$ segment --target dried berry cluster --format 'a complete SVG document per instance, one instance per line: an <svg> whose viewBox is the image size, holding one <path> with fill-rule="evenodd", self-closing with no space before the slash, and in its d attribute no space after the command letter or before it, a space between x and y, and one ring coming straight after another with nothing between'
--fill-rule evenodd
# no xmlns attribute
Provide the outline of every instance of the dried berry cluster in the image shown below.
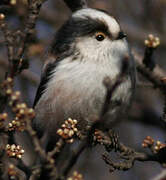
<svg viewBox="0 0 166 180"><path fill-rule="evenodd" d="M151 149L152 152L155 153L159 152L161 149L166 147L166 144L162 143L161 142L157 140L155 143L155 141L152 137L148 136L147 136L144 140L142 144L142 147Z"/></svg>
<svg viewBox="0 0 166 180"><path fill-rule="evenodd" d="M15 180L17 176L18 173L17 172L14 165L12 164L10 164L8 168L8 174L10 178L11 179Z"/></svg>
<svg viewBox="0 0 166 180"><path fill-rule="evenodd" d="M9 77L2 85L2 87L4 90L6 95L8 96L9 100L9 105L11 106L12 110L15 114L15 117L13 121L8 124L8 130L10 131L14 130L23 131L25 129L26 125L26 121L30 119L33 119L35 115L34 110L32 108L28 108L26 104L24 103L20 103L20 92L18 91L14 92L12 88L13 83L13 79Z"/></svg>
<svg viewBox="0 0 166 180"><path fill-rule="evenodd" d="M82 174L81 174L76 171L74 171L72 177L70 177L66 180L83 180L83 178Z"/></svg>
<svg viewBox="0 0 166 180"><path fill-rule="evenodd" d="M0 20L4 20L5 16L3 13L0 13Z"/></svg>
<svg viewBox="0 0 166 180"><path fill-rule="evenodd" d="M10 0L10 4L13 5L14 5L18 2L15 0Z"/></svg>
<svg viewBox="0 0 166 180"><path fill-rule="evenodd" d="M160 39L158 37L154 37L154 35L150 34L148 35L148 39L144 40L146 41L144 42L146 46L151 48L155 48L160 45Z"/></svg>
<svg viewBox="0 0 166 180"><path fill-rule="evenodd" d="M143 140L142 147L144 147L145 148L153 146L154 142L154 139L152 137L148 136Z"/></svg>
<svg viewBox="0 0 166 180"><path fill-rule="evenodd" d="M93 142L97 144L98 143L102 145L103 145L110 140L109 139L107 136L104 136L103 132L97 129L96 128L94 134L93 138Z"/></svg>
<svg viewBox="0 0 166 180"><path fill-rule="evenodd" d="M143 63L146 67L147 68L151 70L152 71L153 71L156 65L156 62L153 56L154 52L154 51L160 44L160 39L158 37L154 37L154 35L150 34L148 35L148 39L145 40L144 43L146 47L145 50L143 61Z"/></svg>
<svg viewBox="0 0 166 180"><path fill-rule="evenodd" d="M19 159L21 159L23 154L24 154L24 151L21 147L21 146L13 144L11 145L7 144L6 147L6 152L9 157L15 157Z"/></svg>
<svg viewBox="0 0 166 180"><path fill-rule="evenodd" d="M72 143L74 141L73 136L76 135L74 134L78 132L78 129L76 128L77 122L77 120L73 120L70 118L67 120L66 120L64 124L62 124L61 128L57 130L57 134L61 136L62 138L66 140L67 143Z"/></svg>

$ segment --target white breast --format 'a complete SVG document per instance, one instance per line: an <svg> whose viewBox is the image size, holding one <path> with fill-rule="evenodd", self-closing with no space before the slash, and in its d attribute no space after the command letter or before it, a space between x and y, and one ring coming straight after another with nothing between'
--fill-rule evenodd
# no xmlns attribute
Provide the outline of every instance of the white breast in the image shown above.
<svg viewBox="0 0 166 180"><path fill-rule="evenodd" d="M46 125L47 126L53 131L63 123L67 118L79 119L85 119L92 115L99 115L104 102L106 93L106 89L103 84L103 79L108 76L113 80L116 76L116 72L112 73L112 70L109 64L105 66L100 66L94 63L90 63L80 62L76 60L71 62L71 59L66 59L61 62L55 70L50 81L48 83L46 89L35 108L37 116L36 119L36 124L43 125L43 129ZM112 99L121 100L125 103L129 101L130 95L131 82L128 76L128 80L123 83L118 87L113 95Z"/></svg>
<svg viewBox="0 0 166 180"><path fill-rule="evenodd" d="M46 92L41 96L41 101L46 101L50 98L50 108L56 108L57 105L65 109L69 109L65 111L70 111L69 108L73 109L78 107L83 110L83 104L85 104L91 108L91 112L98 110L93 107L94 101L100 104L96 106L101 106L104 99L106 93L106 89L103 84L103 81L105 77L109 76L112 80L115 79L117 74L113 71L112 67L108 66L110 65L100 66L94 63L84 62L82 63L76 60L71 62L69 58L60 63L57 68L53 74L51 81L47 85ZM127 101L129 97L128 92L131 85L131 81L127 81L118 87L117 92L119 93L114 93L113 99L123 99L123 101Z"/></svg>

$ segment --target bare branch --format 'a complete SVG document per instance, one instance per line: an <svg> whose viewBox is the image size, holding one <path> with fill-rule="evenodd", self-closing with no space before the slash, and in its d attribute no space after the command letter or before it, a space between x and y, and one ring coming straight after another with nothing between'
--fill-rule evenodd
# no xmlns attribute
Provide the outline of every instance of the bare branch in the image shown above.
<svg viewBox="0 0 166 180"><path fill-rule="evenodd" d="M33 84L31 85L37 86L39 83L39 78L36 74L29 70L24 70L20 75L23 79L27 80L31 83ZM8 62L4 60L1 58L0 59L0 66L2 67L7 71L8 66Z"/></svg>
<svg viewBox="0 0 166 180"><path fill-rule="evenodd" d="M63 176L66 177L74 165L77 161L79 157L85 149L87 146L87 139L83 140L77 149L71 153L71 156L69 161L67 165L63 170L62 176L63 178Z"/></svg>
<svg viewBox="0 0 166 180"><path fill-rule="evenodd" d="M156 152L152 154L147 154L142 152L138 152L131 148L126 146L118 141L115 141L118 143L113 143L115 137L112 136L112 131L111 131L107 134L103 133L103 132L98 130L96 138L96 142L104 146L108 153L109 152L115 150L121 154L119 155L121 159L126 159L122 162L115 161L117 162L112 161L109 154L105 152L102 156L104 161L110 166L110 170L111 172L117 169L118 170L127 170L133 167L135 161L155 161L161 163L159 164L163 164L166 163L165 157L166 155L166 150L165 146L161 147L161 150L160 148L156 154Z"/></svg>

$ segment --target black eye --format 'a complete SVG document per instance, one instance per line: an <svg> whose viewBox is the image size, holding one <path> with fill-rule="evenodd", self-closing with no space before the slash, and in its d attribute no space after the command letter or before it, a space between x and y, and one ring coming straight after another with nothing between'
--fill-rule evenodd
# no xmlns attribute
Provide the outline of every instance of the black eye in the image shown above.
<svg viewBox="0 0 166 180"><path fill-rule="evenodd" d="M96 36L96 40L101 41L103 41L105 38L106 37L104 33L100 32L98 33L96 33L95 38Z"/></svg>

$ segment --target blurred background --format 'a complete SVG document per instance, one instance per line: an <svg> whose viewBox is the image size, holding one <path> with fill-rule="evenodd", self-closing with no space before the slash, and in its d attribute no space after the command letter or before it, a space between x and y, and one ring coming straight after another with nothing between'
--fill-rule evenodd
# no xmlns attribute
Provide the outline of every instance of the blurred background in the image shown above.
<svg viewBox="0 0 166 180"><path fill-rule="evenodd" d="M166 0L103 0L88 0L89 6L94 8L98 8L106 10L118 20L122 28L127 35L128 40L133 50L142 56L144 55L145 46L143 41L147 38L148 34L153 34L160 38L161 44L155 52L154 57L157 63L164 69L166 68L166 10ZM30 106L32 106L36 91L39 83L42 66L45 60L45 55L53 38L56 31L72 13L70 11L66 6L62 0L48 0L43 4L38 21L37 21L35 34L29 41L30 44L24 56L29 62L29 69L22 72L20 76L16 78L15 89L22 91L22 100ZM144 138L148 135L157 140L165 141L165 131L160 122L160 116L162 115L163 107L163 98L158 91L149 87L137 87L136 94L131 108L127 118L121 124L116 127L116 131L119 135L122 142L127 145L139 151L143 151L141 145ZM74 169L82 173L85 180L109 180L119 180L121 179L126 180L130 179L135 180L149 180L158 174L159 174L162 169L159 164L152 162L136 162L133 168L125 172L117 171L110 173L107 165L103 161L101 157L103 149L99 147L95 147L94 149L88 149L78 161ZM17 0L16 4L6 8L0 9L6 16L7 23L10 29L23 29L25 20L27 13L27 0ZM4 79L7 68L7 57L4 40L2 33L0 31L0 82ZM143 79L138 76L139 80Z"/></svg>

